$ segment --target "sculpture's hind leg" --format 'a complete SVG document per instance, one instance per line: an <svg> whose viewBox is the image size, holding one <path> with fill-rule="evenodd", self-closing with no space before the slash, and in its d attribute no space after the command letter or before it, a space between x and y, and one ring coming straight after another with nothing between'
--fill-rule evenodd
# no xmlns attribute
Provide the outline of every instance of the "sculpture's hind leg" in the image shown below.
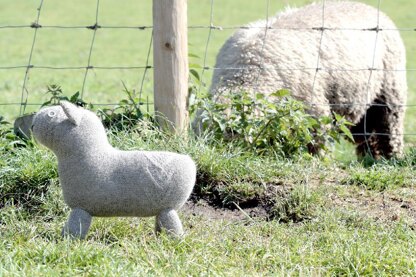
<svg viewBox="0 0 416 277"><path fill-rule="evenodd" d="M366 117L363 117L359 123L351 129L352 133L355 133L354 138L357 145L357 154L362 157L370 153L373 158L378 159L382 157L389 158L401 155L403 150L403 131L404 107L400 105L394 105L390 103L382 96L375 100L372 106L367 111Z"/></svg>
<svg viewBox="0 0 416 277"><path fill-rule="evenodd" d="M167 209L169 210L164 210L156 216L156 225L155 227L156 233L160 233L163 229L169 233L176 236L180 236L184 233L183 232L182 224L176 211L172 209Z"/></svg>
<svg viewBox="0 0 416 277"><path fill-rule="evenodd" d="M84 239L89 229L91 222L92 218L90 214L87 212L81 209L76 208L71 210L70 215L68 220L63 228L62 233L63 236L68 236L77 238Z"/></svg>

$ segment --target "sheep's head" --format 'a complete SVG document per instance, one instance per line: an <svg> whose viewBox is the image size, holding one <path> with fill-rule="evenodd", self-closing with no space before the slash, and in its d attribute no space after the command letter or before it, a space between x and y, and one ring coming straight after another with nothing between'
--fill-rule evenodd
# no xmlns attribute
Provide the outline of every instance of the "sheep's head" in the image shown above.
<svg viewBox="0 0 416 277"><path fill-rule="evenodd" d="M35 116L33 120L32 127L33 134L37 141L49 148L55 153L82 150L98 142L107 141L106 134L103 126L99 119L94 113L78 107L66 101L62 101L58 106L47 107L40 110Z"/></svg>

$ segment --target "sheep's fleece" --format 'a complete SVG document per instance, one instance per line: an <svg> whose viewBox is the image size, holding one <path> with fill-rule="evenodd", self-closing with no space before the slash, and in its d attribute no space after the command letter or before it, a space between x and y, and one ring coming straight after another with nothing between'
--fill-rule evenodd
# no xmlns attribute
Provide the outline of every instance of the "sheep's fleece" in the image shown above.
<svg viewBox="0 0 416 277"><path fill-rule="evenodd" d="M58 106L54 106L41 109L35 116L33 120L33 134L38 141L53 151L57 155L59 176L63 191L64 200L71 209L70 217L63 229L63 235L84 238L88 231L91 221L91 216L137 216L141 217L156 216L156 231L166 230L174 235L181 235L183 231L181 222L176 212L185 202L189 196L195 183L196 175L196 167L193 161L189 156L166 152L132 151L121 151L114 148L109 144L104 127L97 116L92 112L64 101Z"/></svg>
<svg viewBox="0 0 416 277"><path fill-rule="evenodd" d="M234 33L225 43L218 54L210 91L216 101L222 101L221 93L237 93L242 90L267 94L283 88L289 89L295 98L309 105L308 111L315 116L329 115L333 112L343 115L357 126L352 128L357 146L357 154L364 155L369 149L373 157L401 155L403 148L403 125L407 92L405 47L395 25L386 15L374 8L361 3L345 1L327 1L308 5L297 9L288 9L265 21L254 22ZM197 129L201 127L198 116L193 127ZM364 133L373 133L364 138ZM377 135L384 132L391 135ZM265 30L266 23L269 29Z"/></svg>

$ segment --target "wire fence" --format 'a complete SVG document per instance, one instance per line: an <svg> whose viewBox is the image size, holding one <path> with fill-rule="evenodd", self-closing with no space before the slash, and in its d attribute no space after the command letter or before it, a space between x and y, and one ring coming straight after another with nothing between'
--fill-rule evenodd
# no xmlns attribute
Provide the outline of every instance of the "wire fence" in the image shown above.
<svg viewBox="0 0 416 277"><path fill-rule="evenodd" d="M135 78L133 88L139 99L149 95L152 102L151 77L153 67L151 55L152 51L152 35L153 27L151 22L134 25L106 24L102 23L105 18L101 16L101 6L105 0L96 0L94 7L94 16L89 24L43 24L43 12L45 4L53 0L40 0L36 8L32 13L36 17L33 22L26 24L10 24L4 21L0 26L0 33L7 30L13 32L8 35L19 36L20 32L31 30L33 36L30 42L30 49L26 55L26 64L0 64L0 71L4 77L10 72L24 70L21 80L19 98L15 92L0 98L0 107L18 107L20 115L32 110L28 106L38 107L42 102L42 97L32 97L33 93L39 95L42 85L30 88L30 83L36 80L36 84L42 84L45 88L49 80L38 81L35 71L45 71L49 74L65 71L71 71L82 72L82 79L78 85L81 98L89 98L95 91L87 89L91 74L96 74L100 71L115 72L121 75L128 71L132 71ZM209 85L213 71L224 68L216 68L214 64L214 58L225 38L235 30L244 29L261 29L264 38L261 53L268 42L268 33L275 29L298 31L312 30L321 33L317 58L314 68L309 66L292 68L284 65L268 65L263 62L260 71L256 65L253 69L260 74L261 70L288 71L315 71L312 84L314 90L316 79L319 72L368 72L367 100L369 98L371 77L374 73L382 71L393 71L407 73L409 82L409 100L407 104L403 104L407 109L407 116L406 131L402 135L409 137L416 137L416 128L413 128L409 120L416 111L411 94L415 88L416 70L413 63L408 63L408 68L398 69L389 69L377 68L374 62L379 32L400 32L408 37L416 37L416 19L410 23L414 26L406 26L398 25L398 28L381 28L379 24L379 14L373 28L359 28L327 27L325 21L326 1L320 1L322 12L322 25L311 27L277 27L269 24L276 12L276 1L268 0L258 1L258 5L262 7L261 15L257 19L265 20L265 26L247 26L243 14L236 25L219 18L225 14L218 11L225 9L225 1L206 0L199 3L189 2L189 12L191 16L194 10L202 7L206 9L203 20L192 20L192 15L189 22L190 41L194 35L198 33L197 45L189 49L202 49L200 61L201 65L200 74L202 80L199 90L206 89ZM374 48L373 65L368 68L326 68L321 65L320 55L324 33L332 31L362 31L376 34L374 44L368 47ZM52 65L33 60L39 43L39 34L47 30L83 32L88 31L90 37L83 63L79 65L60 64L59 61ZM97 50L97 36L113 30L127 30L134 31L133 36L139 32L148 32L147 40L138 42L146 45L139 54L141 63L127 65L115 63L109 65L104 63L105 59L93 59L94 54ZM120 92L117 97L96 97L93 105L117 105L117 99L121 99ZM374 105L393 107L388 103L384 104L362 103L329 103L331 107L360 106L367 106ZM251 7L245 7L238 1L233 1L236 14L246 12ZM387 1L375 0L370 3L380 12ZM312 106L329 105L312 101L308 105ZM228 70L251 69L249 68L225 68ZM376 135L387 136L393 135L388 133L379 133ZM301 1L283 1L287 4L296 3ZM206 37L201 39L201 32L206 32ZM222 40L212 39L219 34ZM407 45L409 49L414 49L415 45ZM412 38L404 41L407 43L416 39ZM121 86L122 77L116 81ZM363 134L370 134L365 128ZM408 52L408 57L416 54ZM16 91L16 86L8 89ZM104 45L103 47L111 47L114 45ZM132 58L133 63L139 60ZM107 79L99 82L106 83ZM104 98L112 100L103 101ZM118 44L118 40L112 43Z"/></svg>
<svg viewBox="0 0 416 277"><path fill-rule="evenodd" d="M19 111L18 116L28 112L27 106L34 106L34 109L42 105L45 95L39 96L39 90L45 91L47 86L51 84L49 80L41 80L41 87L37 86L33 91L29 87L31 74L34 80L37 77L34 71L39 70L45 70L51 74L58 71L83 71L81 83L78 90L82 99L86 97L88 78L92 71L117 71L122 74L123 72L130 71L136 72L136 81L133 87L135 94L139 99L143 98L144 85L147 76L153 67L150 63L150 59L152 46L152 25L122 26L124 25L101 25L99 21L100 19L100 0L96 0L95 11L95 17L91 25L46 25L42 24L42 13L45 2L50 2L52 1L40 0L36 8L33 12L36 16L35 21L29 24L5 24L0 27L0 32L8 30L13 30L13 36L18 37L23 30L33 30L33 36L27 56L27 63L6 65L5 62L0 65L0 71L5 71L5 83L7 83L7 73L12 71L21 69L25 70L20 90L20 97L14 92L0 98L0 106L5 107L18 107ZM150 32L149 38L145 52L138 54L146 57L145 58L144 64L132 65L124 65L114 64L107 66L98 65L100 61L93 63L92 58L96 45L96 37L98 32L104 30L134 30L139 32L146 31ZM87 56L84 65L66 65L59 62L55 65L44 64L41 62L37 63L33 61L39 38L38 34L45 30L57 30L65 32L72 30L88 30L91 34L90 42L87 51ZM98 98L94 98L97 102L90 103L95 106L112 106L117 105L117 101L109 102L102 101ZM3 57L3 61L13 60L13 57ZM35 100L28 97L34 94L38 94ZM116 81L121 87L123 78ZM59 83L65 80L59 79L52 81ZM151 102L147 101L149 103L141 103L148 107ZM111 92L114 94L120 94L120 92ZM105 47L111 48L112 44ZM53 37L50 42L54 43ZM11 117L17 116L13 113ZM15 91L15 87L10 88ZM8 53L2 53L6 56ZM29 108L29 112L33 110Z"/></svg>

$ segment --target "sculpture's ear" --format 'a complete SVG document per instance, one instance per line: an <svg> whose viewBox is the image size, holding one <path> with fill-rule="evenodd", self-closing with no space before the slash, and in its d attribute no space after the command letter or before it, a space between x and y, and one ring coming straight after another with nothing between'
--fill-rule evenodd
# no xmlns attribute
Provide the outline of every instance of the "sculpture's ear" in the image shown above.
<svg viewBox="0 0 416 277"><path fill-rule="evenodd" d="M71 122L76 125L80 125L80 124L83 114L82 110L73 104L67 101L61 101L60 104L64 112L70 121Z"/></svg>

